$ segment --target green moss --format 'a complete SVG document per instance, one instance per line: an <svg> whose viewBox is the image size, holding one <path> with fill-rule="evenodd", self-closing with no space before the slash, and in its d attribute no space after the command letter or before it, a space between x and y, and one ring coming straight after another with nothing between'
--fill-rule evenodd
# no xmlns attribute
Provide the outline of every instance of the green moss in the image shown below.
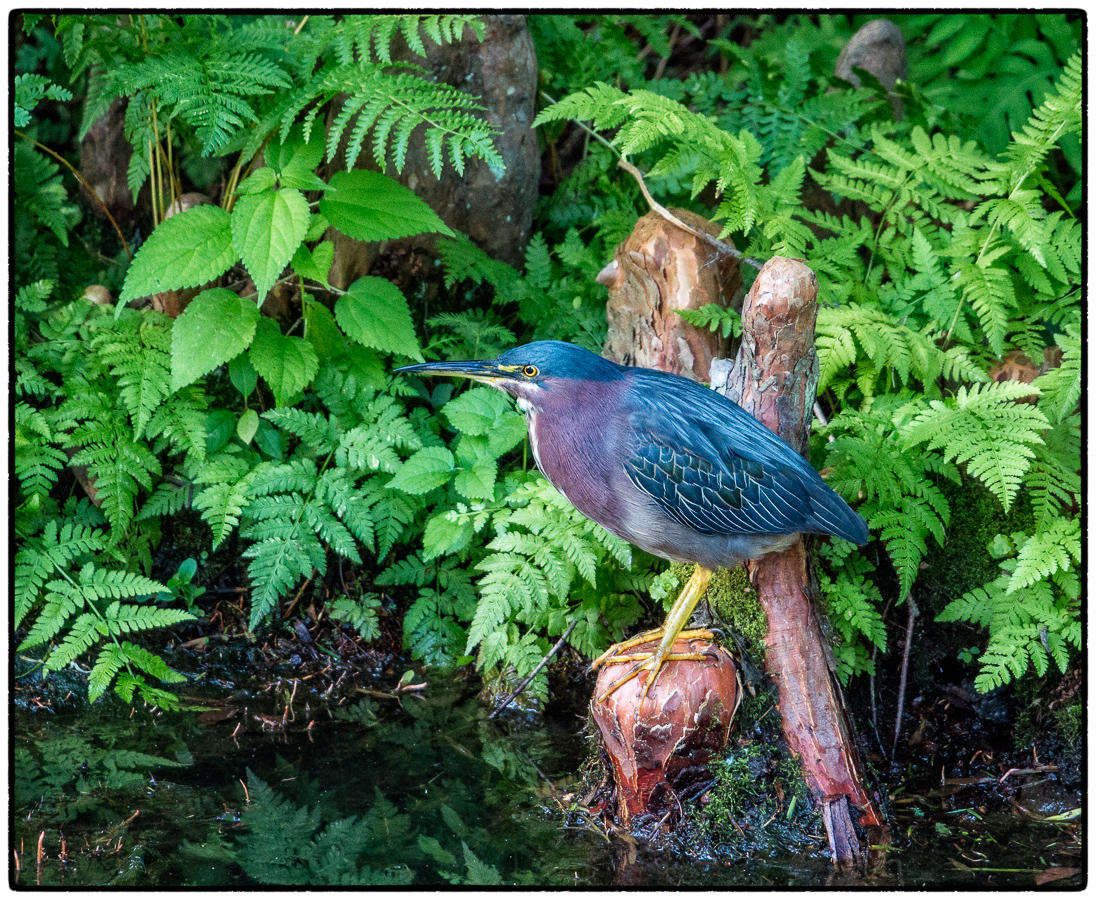
<svg viewBox="0 0 1096 900"><path fill-rule="evenodd" d="M751 654L760 660L764 654L764 640L767 629L767 619L758 599L756 591L750 582L745 567L738 567L733 569L720 569L714 574L708 589L708 599L713 612L723 624L732 629L746 641Z"/></svg>
<svg viewBox="0 0 1096 900"><path fill-rule="evenodd" d="M926 568L918 577L918 602L924 600L933 614L939 612L946 604L967 592L997 578L1000 563L989 554L987 547L997 534L1025 530L1030 533L1033 527L1033 516L1027 496L1021 493L1007 514L994 495L978 482L967 478L961 485L942 479L939 485L946 497L951 511L946 540L942 548L933 545L925 560Z"/></svg>
<svg viewBox="0 0 1096 900"><path fill-rule="evenodd" d="M1060 735L1071 748L1079 749L1084 724L1083 719L1083 710L1080 701L1058 708L1053 715Z"/></svg>

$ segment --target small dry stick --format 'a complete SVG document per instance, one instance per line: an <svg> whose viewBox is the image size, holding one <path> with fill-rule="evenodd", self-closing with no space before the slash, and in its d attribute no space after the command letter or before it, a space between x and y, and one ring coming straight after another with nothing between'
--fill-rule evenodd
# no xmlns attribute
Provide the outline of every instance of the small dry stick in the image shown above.
<svg viewBox="0 0 1096 900"><path fill-rule="evenodd" d="M743 254L735 248L702 231L693 228L682 221L654 199L647 188L641 171L621 155L619 150L609 141L596 131L577 119L573 119L574 124L619 155L618 166L631 174L636 180L650 208L671 223L712 246L722 253L738 259L759 270L763 265L761 261ZM542 90L542 95L552 104L558 102Z"/></svg>
<svg viewBox="0 0 1096 900"><path fill-rule="evenodd" d="M759 270L763 265L759 260L746 256L735 248L719 240L708 233L692 227L673 215L670 211L655 200L647 188L640 170L622 156L618 161L618 166L626 171L636 179L641 191L652 210L676 226L709 244L725 255L731 256Z"/></svg>
<svg viewBox="0 0 1096 900"><path fill-rule="evenodd" d="M894 735L890 757L893 762L896 751L904 708L905 695L907 682L909 658L911 650L913 630L918 611L911 592L907 595L908 611L908 621L901 667L897 709Z"/></svg>
<svg viewBox="0 0 1096 900"><path fill-rule="evenodd" d="M506 708L515 697L519 695L532 680L561 648L578 623L576 618L557 642L542 659L530 674L523 680L519 686L500 703L496 707L489 715L488 719L493 719Z"/></svg>
<svg viewBox="0 0 1096 900"><path fill-rule="evenodd" d="M56 159L68 169L85 189L102 210L117 234L129 259L133 261L133 255L117 223L104 202L95 190L79 171L62 156L43 144L18 129L14 129L13 134L27 140L39 149Z"/></svg>

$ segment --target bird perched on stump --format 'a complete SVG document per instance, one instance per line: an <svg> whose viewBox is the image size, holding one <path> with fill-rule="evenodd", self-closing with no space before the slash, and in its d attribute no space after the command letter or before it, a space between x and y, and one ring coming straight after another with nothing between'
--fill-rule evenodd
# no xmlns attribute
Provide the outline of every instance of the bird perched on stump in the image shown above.
<svg viewBox="0 0 1096 900"><path fill-rule="evenodd" d="M688 379L652 369L622 366L566 342L540 341L513 348L492 360L427 363L400 368L397 372L462 377L482 382L511 394L526 415L532 452L540 471L579 511L620 537L656 556L697 566L661 628L614 645L593 664L636 660L635 666L602 695L602 700L627 681L646 671L644 696L666 661L699 658L694 654L673 653L675 640L712 634L683 630L717 567L732 567L793 545L797 533L832 534L862 545L869 539L867 525L795 450L729 399ZM659 641L652 652L633 652L640 646Z"/></svg>

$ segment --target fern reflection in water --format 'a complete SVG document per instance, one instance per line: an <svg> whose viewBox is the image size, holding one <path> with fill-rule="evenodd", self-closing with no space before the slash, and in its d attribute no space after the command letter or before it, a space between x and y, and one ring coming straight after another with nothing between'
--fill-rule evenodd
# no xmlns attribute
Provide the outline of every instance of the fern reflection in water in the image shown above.
<svg viewBox="0 0 1096 900"><path fill-rule="evenodd" d="M233 741L231 721L203 727L187 712L157 715L109 703L74 715L64 711L47 718L17 710L14 807L15 846L33 849L39 832L46 831L46 861L42 884L144 886L348 885L562 883L598 864L605 845L593 835L570 836L560 829L558 811L547 815L538 792L543 772L573 771L582 748L575 735L524 728L511 737L487 722L484 706L444 678L433 679L424 699L380 706L369 698L332 708L333 718L279 734L246 730ZM68 861L58 865L60 835L67 841ZM28 876L24 849L23 885Z"/></svg>

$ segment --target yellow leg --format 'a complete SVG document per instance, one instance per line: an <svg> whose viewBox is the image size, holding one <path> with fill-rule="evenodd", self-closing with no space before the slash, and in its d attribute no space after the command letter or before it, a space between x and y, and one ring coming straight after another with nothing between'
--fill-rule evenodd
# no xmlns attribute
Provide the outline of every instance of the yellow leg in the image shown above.
<svg viewBox="0 0 1096 900"><path fill-rule="evenodd" d="M706 658L701 653L675 654L671 649L680 637L692 638L697 637L711 638L711 633L704 630L683 631L697 604L704 593L713 574L711 570L697 565L692 576L673 605L662 628L647 632L637 637L613 646L594 662L595 667L604 663L638 660L637 664L622 678L609 687L598 699L602 702L617 689L646 670L648 674L641 695L642 702L662 667L668 661L683 659L694 660ZM656 650L650 653L626 654L624 651L659 638L660 642Z"/></svg>

